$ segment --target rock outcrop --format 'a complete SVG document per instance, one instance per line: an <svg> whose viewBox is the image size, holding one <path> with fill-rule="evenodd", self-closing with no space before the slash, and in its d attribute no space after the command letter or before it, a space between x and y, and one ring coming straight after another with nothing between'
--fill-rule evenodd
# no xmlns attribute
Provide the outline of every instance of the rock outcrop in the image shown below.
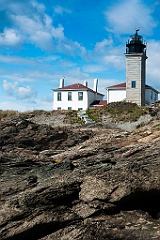
<svg viewBox="0 0 160 240"><path fill-rule="evenodd" d="M79 240L92 240L96 239L101 240L118 239L141 240L159 239L160 232L160 126L158 118L153 120L147 125L130 132L126 132L116 129L109 129L104 126L83 128L79 126L72 126L67 128L53 127L47 125L37 124L28 119L16 117L18 118L8 119L1 119L1 136L0 183L1 188L0 199L1 203L0 216L0 235L2 240L49 240L53 239L70 240L74 239Z"/></svg>

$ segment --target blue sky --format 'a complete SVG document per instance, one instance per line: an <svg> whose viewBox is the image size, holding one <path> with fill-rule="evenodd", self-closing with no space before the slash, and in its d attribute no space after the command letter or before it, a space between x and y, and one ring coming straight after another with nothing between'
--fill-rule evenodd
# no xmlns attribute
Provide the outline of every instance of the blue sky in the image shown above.
<svg viewBox="0 0 160 240"><path fill-rule="evenodd" d="M0 109L12 109L21 111L25 111L37 109L52 110L53 102L53 93L51 89L58 88L60 79L65 75L65 86L74 83L88 81L89 88L93 88L93 78L99 78L98 91L106 95L105 88L110 85L120 83L125 81L125 45L130 35L134 34L136 28L141 28L139 33L147 43L147 84L148 84L160 91L160 0L98 0L22 0L0 0Z"/></svg>

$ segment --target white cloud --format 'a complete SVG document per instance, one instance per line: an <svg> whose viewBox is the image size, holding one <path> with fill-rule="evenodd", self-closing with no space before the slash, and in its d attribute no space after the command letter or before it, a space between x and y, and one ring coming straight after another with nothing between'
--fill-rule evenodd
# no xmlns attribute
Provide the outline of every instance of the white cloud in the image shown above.
<svg viewBox="0 0 160 240"><path fill-rule="evenodd" d="M83 66L82 70L83 68L83 71L90 73L94 73L103 71L107 69L107 67L103 65L102 67L102 64L97 64L99 63L95 64L90 64Z"/></svg>
<svg viewBox="0 0 160 240"><path fill-rule="evenodd" d="M0 34L0 45L3 46L11 46L9 47L15 46L21 43L21 39L22 40L19 33L16 30L12 29L6 29L8 28L4 29L4 32Z"/></svg>
<svg viewBox="0 0 160 240"><path fill-rule="evenodd" d="M146 5L140 0L133 0L127 1L129 0L124 0L117 3L116 3L110 7L105 12L105 16L107 21L109 25L109 29L108 27L107 30L112 32L115 34L126 33L124 34L129 33L134 29L138 27L147 35L147 34L151 34L153 28L157 26L157 22L153 19L152 14L153 9Z"/></svg>
<svg viewBox="0 0 160 240"><path fill-rule="evenodd" d="M7 81L8 80L3 80L3 85L2 83L3 88L7 94L7 95L11 96L15 96L16 94L16 90L18 83L16 82L12 83Z"/></svg>
<svg viewBox="0 0 160 240"><path fill-rule="evenodd" d="M150 85L154 87L157 87L160 92L160 57L158 49L160 49L160 42L152 40L147 43L147 54L148 58L147 63L147 80Z"/></svg>
<svg viewBox="0 0 160 240"><path fill-rule="evenodd" d="M30 34L36 33L38 31L43 30L43 26L38 16L38 14L37 16L35 13L34 18L30 18L29 16L21 15L13 15L11 16L14 23L16 27L22 31L23 33Z"/></svg>
<svg viewBox="0 0 160 240"><path fill-rule="evenodd" d="M23 75L24 74L14 73L14 75L11 71L11 73L6 73L2 75L1 74L1 79L4 78L8 80L6 81L14 81L16 80L18 82L34 82L36 81L36 77L28 74L27 73ZM40 77L40 74L39 75Z"/></svg>
<svg viewBox="0 0 160 240"><path fill-rule="evenodd" d="M125 57L123 55L117 56L119 55L108 55L104 56L102 60L105 65L108 66L106 65L112 66L116 69L124 69L125 65Z"/></svg>
<svg viewBox="0 0 160 240"><path fill-rule="evenodd" d="M65 53L68 55L73 56L75 57L80 56L86 57L86 52L87 54L85 47L81 46L78 42L75 41L74 43L73 41L66 38L64 38L64 41L60 42L57 47L60 52Z"/></svg>
<svg viewBox="0 0 160 240"><path fill-rule="evenodd" d="M45 102L48 103L52 103L53 101L53 94L48 94L48 95L43 97L41 100L41 101L45 103Z"/></svg>
<svg viewBox="0 0 160 240"><path fill-rule="evenodd" d="M109 39L104 39L103 41L99 42L96 43L95 48L95 52L102 53L104 54L104 51L106 51L106 48L113 46L113 40L111 39L107 40Z"/></svg>
<svg viewBox="0 0 160 240"><path fill-rule="evenodd" d="M17 56L10 56L0 55L0 62L2 63L17 64L21 65L25 64L24 65L28 64L32 64L37 61L35 60L37 59L31 58L25 58Z"/></svg>
<svg viewBox="0 0 160 240"><path fill-rule="evenodd" d="M37 1L32 1L31 3L34 8L39 12L44 12L45 10L45 5L41 3L35 2Z"/></svg>
<svg viewBox="0 0 160 240"><path fill-rule="evenodd" d="M7 8L7 13L11 13L10 12L18 14L24 14L26 11L26 13L28 12L29 14L30 10L29 12L30 8L30 5L31 1L29 0L13 0L15 1L11 0L4 0L4 4L2 1L3 8L6 10Z"/></svg>
<svg viewBox="0 0 160 240"><path fill-rule="evenodd" d="M6 80L3 80L3 82L2 86L7 95L9 95L11 97L15 97L17 99L21 99L33 101L37 96L37 91L32 87L28 85L26 86L20 86L19 87L18 82L10 82Z"/></svg>
<svg viewBox="0 0 160 240"><path fill-rule="evenodd" d="M29 65L33 66L33 65L42 63L44 66L44 63L50 63L58 60L59 58L60 60L60 57L56 55L37 57L38 58L29 58L25 57L13 56L0 55L0 61L1 63L5 63L23 65Z"/></svg>
<svg viewBox="0 0 160 240"><path fill-rule="evenodd" d="M45 32L41 31L37 31L35 34L35 35L30 36L30 38L31 42L39 47L44 50L48 50L51 49L49 50L53 49L52 38L51 34L47 32L43 31Z"/></svg>
<svg viewBox="0 0 160 240"><path fill-rule="evenodd" d="M48 15L44 13L40 15L36 13L34 13L32 17L25 15L18 15L12 14L11 17L14 25L19 32L23 35L25 40L45 50L53 50L54 47L60 44L62 40L66 42L67 38L65 41L64 34L64 29L59 23L58 27L54 27L52 18L48 16Z"/></svg>
<svg viewBox="0 0 160 240"><path fill-rule="evenodd" d="M0 36L0 45L13 46L18 44L23 41L22 40L36 45L43 49L48 48L46 47L50 48L53 44L53 40L52 38L56 37L61 38L59 37L63 37L63 28L59 25L56 29L52 24L52 19L47 15L45 13L41 14L37 13L36 11L31 14L19 14L18 15L16 11L14 13L9 12L8 14L10 19L12 22L12 29L4 29L4 31Z"/></svg>
<svg viewBox="0 0 160 240"><path fill-rule="evenodd" d="M0 100L0 110L16 110L20 112L29 111L37 110L37 109L41 110L41 109L45 110L50 111L53 109L52 106L52 101L48 101L45 99L37 99L36 101L32 102L31 101L26 103L26 102L22 100L20 101L12 101L6 100L8 101L2 100Z"/></svg>
<svg viewBox="0 0 160 240"><path fill-rule="evenodd" d="M23 87L21 86L18 87L17 92L17 97L20 99L33 99L37 96L37 92L32 88L28 85L24 87L23 85Z"/></svg>
<svg viewBox="0 0 160 240"><path fill-rule="evenodd" d="M11 26L12 26L10 30L5 30L0 36L0 45L4 44L8 46L15 46L20 43L27 43L32 44L41 49L48 52L52 52L53 50L57 53L64 53L73 56L84 56L86 52L85 48L78 43L77 41L73 41L67 38L64 34L64 28L61 24L55 25L54 20L55 14L49 16L46 11L45 5L36 1L17 1L17 0L13 2L9 0L6 5L3 2L3 7L6 15L7 21L9 21ZM72 12L68 9L60 6L56 6L54 10L57 14L71 13Z"/></svg>
<svg viewBox="0 0 160 240"><path fill-rule="evenodd" d="M116 70L124 69L125 67L125 60L124 51L125 45L120 45L116 46L111 38L107 39L102 40L104 41L98 42L95 45L94 51L90 52L89 59L90 57L90 63L83 66L83 70L90 73L94 73L98 72L109 71L114 68Z"/></svg>
<svg viewBox="0 0 160 240"><path fill-rule="evenodd" d="M55 7L54 8L54 12L57 14L63 15L65 13L69 13L70 15L71 11L71 10L67 8L65 8L61 6L57 6Z"/></svg>
<svg viewBox="0 0 160 240"><path fill-rule="evenodd" d="M26 107L24 103L22 104L18 103L20 102L6 101L0 101L0 110L16 110L20 112L26 111L29 110L27 106Z"/></svg>
<svg viewBox="0 0 160 240"><path fill-rule="evenodd" d="M75 81L76 78L76 81L80 80L84 79L83 80L89 77L90 76L86 73L82 72L80 68L78 67L74 67L76 68L67 71L66 74L66 81L68 78L70 82L71 80L72 84L74 80Z"/></svg>
<svg viewBox="0 0 160 240"><path fill-rule="evenodd" d="M53 27L52 28L52 36L55 38L62 40L64 37L64 28L59 24L57 28Z"/></svg>

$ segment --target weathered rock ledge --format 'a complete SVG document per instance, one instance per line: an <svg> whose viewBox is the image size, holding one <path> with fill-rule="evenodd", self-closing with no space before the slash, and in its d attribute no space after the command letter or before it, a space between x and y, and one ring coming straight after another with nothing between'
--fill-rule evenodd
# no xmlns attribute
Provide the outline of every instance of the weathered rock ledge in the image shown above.
<svg viewBox="0 0 160 240"><path fill-rule="evenodd" d="M160 233L160 130L159 118L154 119L147 125L130 132L124 132L117 129L107 129L106 127L82 128L83 127L62 128L36 124L29 120L16 117L10 120L4 119L1 120L1 137L0 180L1 191L0 196L1 207L0 210L0 237L4 240L49 240L53 239L70 240L74 239L79 240L91 240L96 239L100 240L115 239L144 240L159 239Z"/></svg>

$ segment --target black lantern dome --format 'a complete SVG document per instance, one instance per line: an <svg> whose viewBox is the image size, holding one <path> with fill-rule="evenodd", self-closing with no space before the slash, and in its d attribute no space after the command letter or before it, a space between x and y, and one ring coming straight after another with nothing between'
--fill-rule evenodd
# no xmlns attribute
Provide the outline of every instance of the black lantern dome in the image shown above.
<svg viewBox="0 0 160 240"><path fill-rule="evenodd" d="M142 53L146 54L146 45L144 41L143 43L143 37L139 35L138 34L139 29L137 29L135 34L130 36L130 40L129 38L128 43L126 43L126 54L138 53Z"/></svg>

